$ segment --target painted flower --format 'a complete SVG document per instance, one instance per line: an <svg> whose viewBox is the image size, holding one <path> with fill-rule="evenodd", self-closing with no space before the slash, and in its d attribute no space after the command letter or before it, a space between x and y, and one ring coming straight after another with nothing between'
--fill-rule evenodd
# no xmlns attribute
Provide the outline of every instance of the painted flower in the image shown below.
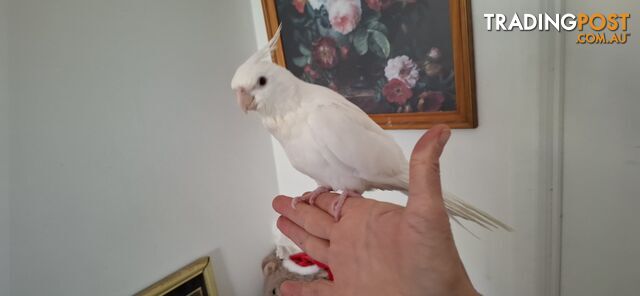
<svg viewBox="0 0 640 296"><path fill-rule="evenodd" d="M307 2L307 0L292 0L292 4L298 12L298 13L303 14L305 9L305 6Z"/></svg>
<svg viewBox="0 0 640 296"><path fill-rule="evenodd" d="M328 0L326 5L329 19L331 25L334 30L345 35L349 33L355 29L361 19L362 9L360 0Z"/></svg>
<svg viewBox="0 0 640 296"><path fill-rule="evenodd" d="M428 54L428 58L429 58L433 60L439 60L441 57L441 52L439 48L434 47L432 48L431 48L429 53Z"/></svg>
<svg viewBox="0 0 640 296"><path fill-rule="evenodd" d="M428 91L420 94L419 96L417 109L421 112L433 112L440 111L441 108L445 99L444 94L441 92Z"/></svg>
<svg viewBox="0 0 640 296"><path fill-rule="evenodd" d="M434 62L426 61L424 65L424 69L427 76L432 78L437 76L441 74L442 73L444 68L441 64Z"/></svg>
<svg viewBox="0 0 640 296"><path fill-rule="evenodd" d="M384 86L383 90L383 94L388 102L392 103L396 103L402 105L404 105L407 101L413 95L411 90L406 84L406 83L398 79L392 79Z"/></svg>
<svg viewBox="0 0 640 296"><path fill-rule="evenodd" d="M337 45L335 40L329 37L323 37L314 42L313 53L312 51L313 61L321 68L326 69L330 69L336 66L338 62L337 51Z"/></svg>
<svg viewBox="0 0 640 296"><path fill-rule="evenodd" d="M314 79L318 79L319 77L319 73L313 69L314 68L310 65L306 65L304 68L304 73L306 73L310 78Z"/></svg>
<svg viewBox="0 0 640 296"><path fill-rule="evenodd" d="M315 9L319 9L324 5L326 5L327 1L328 0L308 0L308 2L314 10Z"/></svg>
<svg viewBox="0 0 640 296"><path fill-rule="evenodd" d="M410 104L406 104L403 109L405 110L402 110L406 113L410 113L413 112L412 108Z"/></svg>
<svg viewBox="0 0 640 296"><path fill-rule="evenodd" d="M398 79L405 83L409 88L413 88L415 85L419 77L419 73L416 64L407 56L404 55L388 60L387 65L384 70L386 78L390 81L393 79Z"/></svg>
<svg viewBox="0 0 640 296"><path fill-rule="evenodd" d="M340 49L341 56L343 60L346 60L348 57L350 50L351 49L347 46L341 46Z"/></svg>
<svg viewBox="0 0 640 296"><path fill-rule="evenodd" d="M369 8L375 11L379 11L381 10L382 2L381 0L366 0L366 2Z"/></svg>
<svg viewBox="0 0 640 296"><path fill-rule="evenodd" d="M379 11L378 12L385 8L386 8L392 4L392 0L366 0L366 2L369 8L375 11Z"/></svg>

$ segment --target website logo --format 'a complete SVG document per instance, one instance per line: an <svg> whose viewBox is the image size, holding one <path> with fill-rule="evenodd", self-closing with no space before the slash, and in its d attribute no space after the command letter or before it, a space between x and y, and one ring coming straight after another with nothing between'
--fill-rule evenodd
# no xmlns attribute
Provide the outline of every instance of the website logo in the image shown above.
<svg viewBox="0 0 640 296"><path fill-rule="evenodd" d="M576 44L625 44L629 41L631 34L629 30L629 26L631 17L630 13L613 13L607 14L599 13L587 14L583 13L575 14L520 14L516 13L510 17L503 14L490 14L486 13L484 17L486 21L486 29L489 31L511 31L515 30L524 31L554 31L561 32L565 31L570 32L577 31Z"/></svg>

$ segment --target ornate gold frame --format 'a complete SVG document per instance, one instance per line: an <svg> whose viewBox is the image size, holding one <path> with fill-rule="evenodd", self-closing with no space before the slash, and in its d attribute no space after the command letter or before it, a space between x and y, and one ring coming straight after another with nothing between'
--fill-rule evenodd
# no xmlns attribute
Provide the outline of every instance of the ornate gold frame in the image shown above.
<svg viewBox="0 0 640 296"><path fill-rule="evenodd" d="M164 278L156 283L137 293L133 296L161 296L165 295L183 284L199 275L203 274L204 281L208 292L207 296L218 296L213 272L209 257L202 257L177 271Z"/></svg>
<svg viewBox="0 0 640 296"><path fill-rule="evenodd" d="M448 112L393 114L378 114L369 116L384 129L424 129L440 123L446 124L452 128L476 128L478 125L476 99L475 72L474 65L471 11L471 0L449 0L454 62L454 69L456 77L457 111ZM276 9L275 0L262 0L262 4L266 25L268 37L272 37L280 23ZM278 64L286 67L282 42L275 54L275 59Z"/></svg>

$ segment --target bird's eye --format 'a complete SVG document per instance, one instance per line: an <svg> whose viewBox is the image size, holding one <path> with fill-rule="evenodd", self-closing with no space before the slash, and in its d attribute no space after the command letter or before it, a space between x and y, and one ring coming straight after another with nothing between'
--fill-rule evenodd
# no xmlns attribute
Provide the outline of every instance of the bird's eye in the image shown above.
<svg viewBox="0 0 640 296"><path fill-rule="evenodd" d="M267 82L267 80L264 76L260 76L262 77L259 77L258 82L259 86L265 86Z"/></svg>
<svg viewBox="0 0 640 296"><path fill-rule="evenodd" d="M277 293L276 289L274 288L272 291L272 295L278 295L275 293Z"/></svg>

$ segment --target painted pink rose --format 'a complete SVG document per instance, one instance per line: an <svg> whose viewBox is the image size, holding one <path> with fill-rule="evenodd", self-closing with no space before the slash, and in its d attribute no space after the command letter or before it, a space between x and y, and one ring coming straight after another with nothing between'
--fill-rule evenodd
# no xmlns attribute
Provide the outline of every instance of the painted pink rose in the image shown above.
<svg viewBox="0 0 640 296"><path fill-rule="evenodd" d="M337 65L338 61L337 50L337 44L335 40L329 37L323 37L315 41L312 54L313 60L318 67L325 69L329 69L333 68Z"/></svg>
<svg viewBox="0 0 640 296"><path fill-rule="evenodd" d="M376 11L380 11L382 7L382 0L366 0L366 2L369 8Z"/></svg>
<svg viewBox="0 0 640 296"><path fill-rule="evenodd" d="M350 49L348 46L341 46L340 49L341 56L343 60L349 59L348 58L349 55Z"/></svg>
<svg viewBox="0 0 640 296"><path fill-rule="evenodd" d="M328 0L326 4L329 20L333 29L334 30L345 35L354 30L360 21L362 12L361 4L361 0Z"/></svg>
<svg viewBox="0 0 640 296"><path fill-rule="evenodd" d="M366 2L369 8L375 11L381 11L381 10L386 8L392 4L392 0L366 0Z"/></svg>
<svg viewBox="0 0 640 296"><path fill-rule="evenodd" d="M404 55L388 60L387 65L384 70L386 78L390 81L393 79L398 79L406 83L409 88L413 88L415 85L419 77L419 72L416 64L407 56Z"/></svg>
<svg viewBox="0 0 640 296"><path fill-rule="evenodd" d="M319 73L313 69L314 68L310 65L306 65L304 68L304 73L306 73L310 78L314 79L318 79L319 77Z"/></svg>
<svg viewBox="0 0 640 296"><path fill-rule="evenodd" d="M303 14L305 9L305 6L307 2L307 0L293 0L292 3L292 4L298 12L298 13Z"/></svg>
<svg viewBox="0 0 640 296"><path fill-rule="evenodd" d="M428 91L420 94L418 102L418 110L421 112L436 112L441 110L443 103L445 99L443 92Z"/></svg>
<svg viewBox="0 0 640 296"><path fill-rule="evenodd" d="M409 98L413 95L411 89L402 81L398 79L392 79L384 86L383 90L383 94L388 102L403 105L407 102Z"/></svg>

